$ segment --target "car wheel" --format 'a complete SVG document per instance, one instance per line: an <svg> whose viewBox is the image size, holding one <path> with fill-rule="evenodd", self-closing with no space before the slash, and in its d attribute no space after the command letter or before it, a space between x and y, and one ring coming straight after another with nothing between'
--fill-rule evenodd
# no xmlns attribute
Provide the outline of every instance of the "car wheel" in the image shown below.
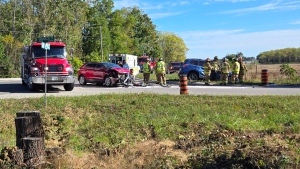
<svg viewBox="0 0 300 169"><path fill-rule="evenodd" d="M110 77L106 77L105 80L104 85L107 87L111 87L112 85L112 81Z"/></svg>
<svg viewBox="0 0 300 169"><path fill-rule="evenodd" d="M195 72L190 72L190 74L189 72L187 76L188 80L198 80L199 79L199 75Z"/></svg>
<svg viewBox="0 0 300 169"><path fill-rule="evenodd" d="M79 80L79 84L82 85L86 85L86 80L84 76L82 75L80 75Z"/></svg>

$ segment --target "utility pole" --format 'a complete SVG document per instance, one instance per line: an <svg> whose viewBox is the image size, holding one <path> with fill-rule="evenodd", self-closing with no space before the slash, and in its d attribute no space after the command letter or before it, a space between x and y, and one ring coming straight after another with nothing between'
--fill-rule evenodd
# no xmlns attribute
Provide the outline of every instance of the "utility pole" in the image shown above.
<svg viewBox="0 0 300 169"><path fill-rule="evenodd" d="M102 41L102 26L100 26L100 42L101 56L102 59L101 60L103 63L103 54Z"/></svg>

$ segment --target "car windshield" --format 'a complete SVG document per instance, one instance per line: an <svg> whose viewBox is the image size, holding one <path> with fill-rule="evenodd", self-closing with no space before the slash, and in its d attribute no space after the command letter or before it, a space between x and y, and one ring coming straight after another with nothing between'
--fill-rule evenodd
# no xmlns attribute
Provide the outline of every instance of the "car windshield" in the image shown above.
<svg viewBox="0 0 300 169"><path fill-rule="evenodd" d="M113 63L107 62L103 63L102 63L105 67L109 69L114 68L123 68L118 65Z"/></svg>
<svg viewBox="0 0 300 169"><path fill-rule="evenodd" d="M64 58L65 60L66 56L66 51L65 47L52 47L51 45L50 50L47 50L47 57L50 58ZM45 49L44 49L40 47L33 47L33 50L34 58L45 58L46 53Z"/></svg>

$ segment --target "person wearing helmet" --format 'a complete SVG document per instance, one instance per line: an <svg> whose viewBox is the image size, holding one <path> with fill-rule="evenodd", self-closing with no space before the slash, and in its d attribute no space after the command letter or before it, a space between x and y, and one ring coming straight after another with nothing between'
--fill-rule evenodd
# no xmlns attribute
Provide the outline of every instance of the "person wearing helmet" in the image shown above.
<svg viewBox="0 0 300 169"><path fill-rule="evenodd" d="M158 83L162 86L166 86L166 70L165 63L162 58L159 58L159 60L156 65L155 68L156 75Z"/></svg>
<svg viewBox="0 0 300 169"><path fill-rule="evenodd" d="M210 59L208 58L204 61L206 61L203 65L204 72L205 76L205 85L209 85L210 81L210 76L212 68L211 64L210 63Z"/></svg>
<svg viewBox="0 0 300 169"><path fill-rule="evenodd" d="M144 85L148 85L149 79L150 79L151 67L149 63L150 60L148 59L146 59L146 61L143 65L143 79Z"/></svg>
<svg viewBox="0 0 300 169"><path fill-rule="evenodd" d="M228 81L228 77L230 69L230 64L228 62L227 58L224 58L222 63L221 64L221 79L220 79L221 81L220 85L227 85Z"/></svg>
<svg viewBox="0 0 300 169"><path fill-rule="evenodd" d="M211 78L211 80L219 80L219 76L218 78L217 76L220 70L220 68L218 56L215 56L212 62Z"/></svg>
<svg viewBox="0 0 300 169"><path fill-rule="evenodd" d="M244 81L244 76L247 70L247 68L245 64L243 63L241 55L238 59L238 61L240 65L240 69L238 77L240 83L243 83Z"/></svg>
<svg viewBox="0 0 300 169"><path fill-rule="evenodd" d="M232 74L231 83L235 83L236 85L238 82L238 77L240 69L240 65L236 58L233 58L234 63L233 64Z"/></svg>

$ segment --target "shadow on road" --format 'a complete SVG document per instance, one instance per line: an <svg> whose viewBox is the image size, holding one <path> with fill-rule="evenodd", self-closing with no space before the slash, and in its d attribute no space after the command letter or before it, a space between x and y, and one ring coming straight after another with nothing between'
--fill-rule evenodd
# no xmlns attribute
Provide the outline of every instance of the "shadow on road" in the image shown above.
<svg viewBox="0 0 300 169"><path fill-rule="evenodd" d="M0 84L0 92L17 93L44 93L44 86L41 86L39 90L35 91L29 91L27 87L27 86L22 85L18 83L12 83L8 84ZM51 86L50 86L46 89L48 89L47 93L59 93L57 92L62 91L61 89Z"/></svg>

